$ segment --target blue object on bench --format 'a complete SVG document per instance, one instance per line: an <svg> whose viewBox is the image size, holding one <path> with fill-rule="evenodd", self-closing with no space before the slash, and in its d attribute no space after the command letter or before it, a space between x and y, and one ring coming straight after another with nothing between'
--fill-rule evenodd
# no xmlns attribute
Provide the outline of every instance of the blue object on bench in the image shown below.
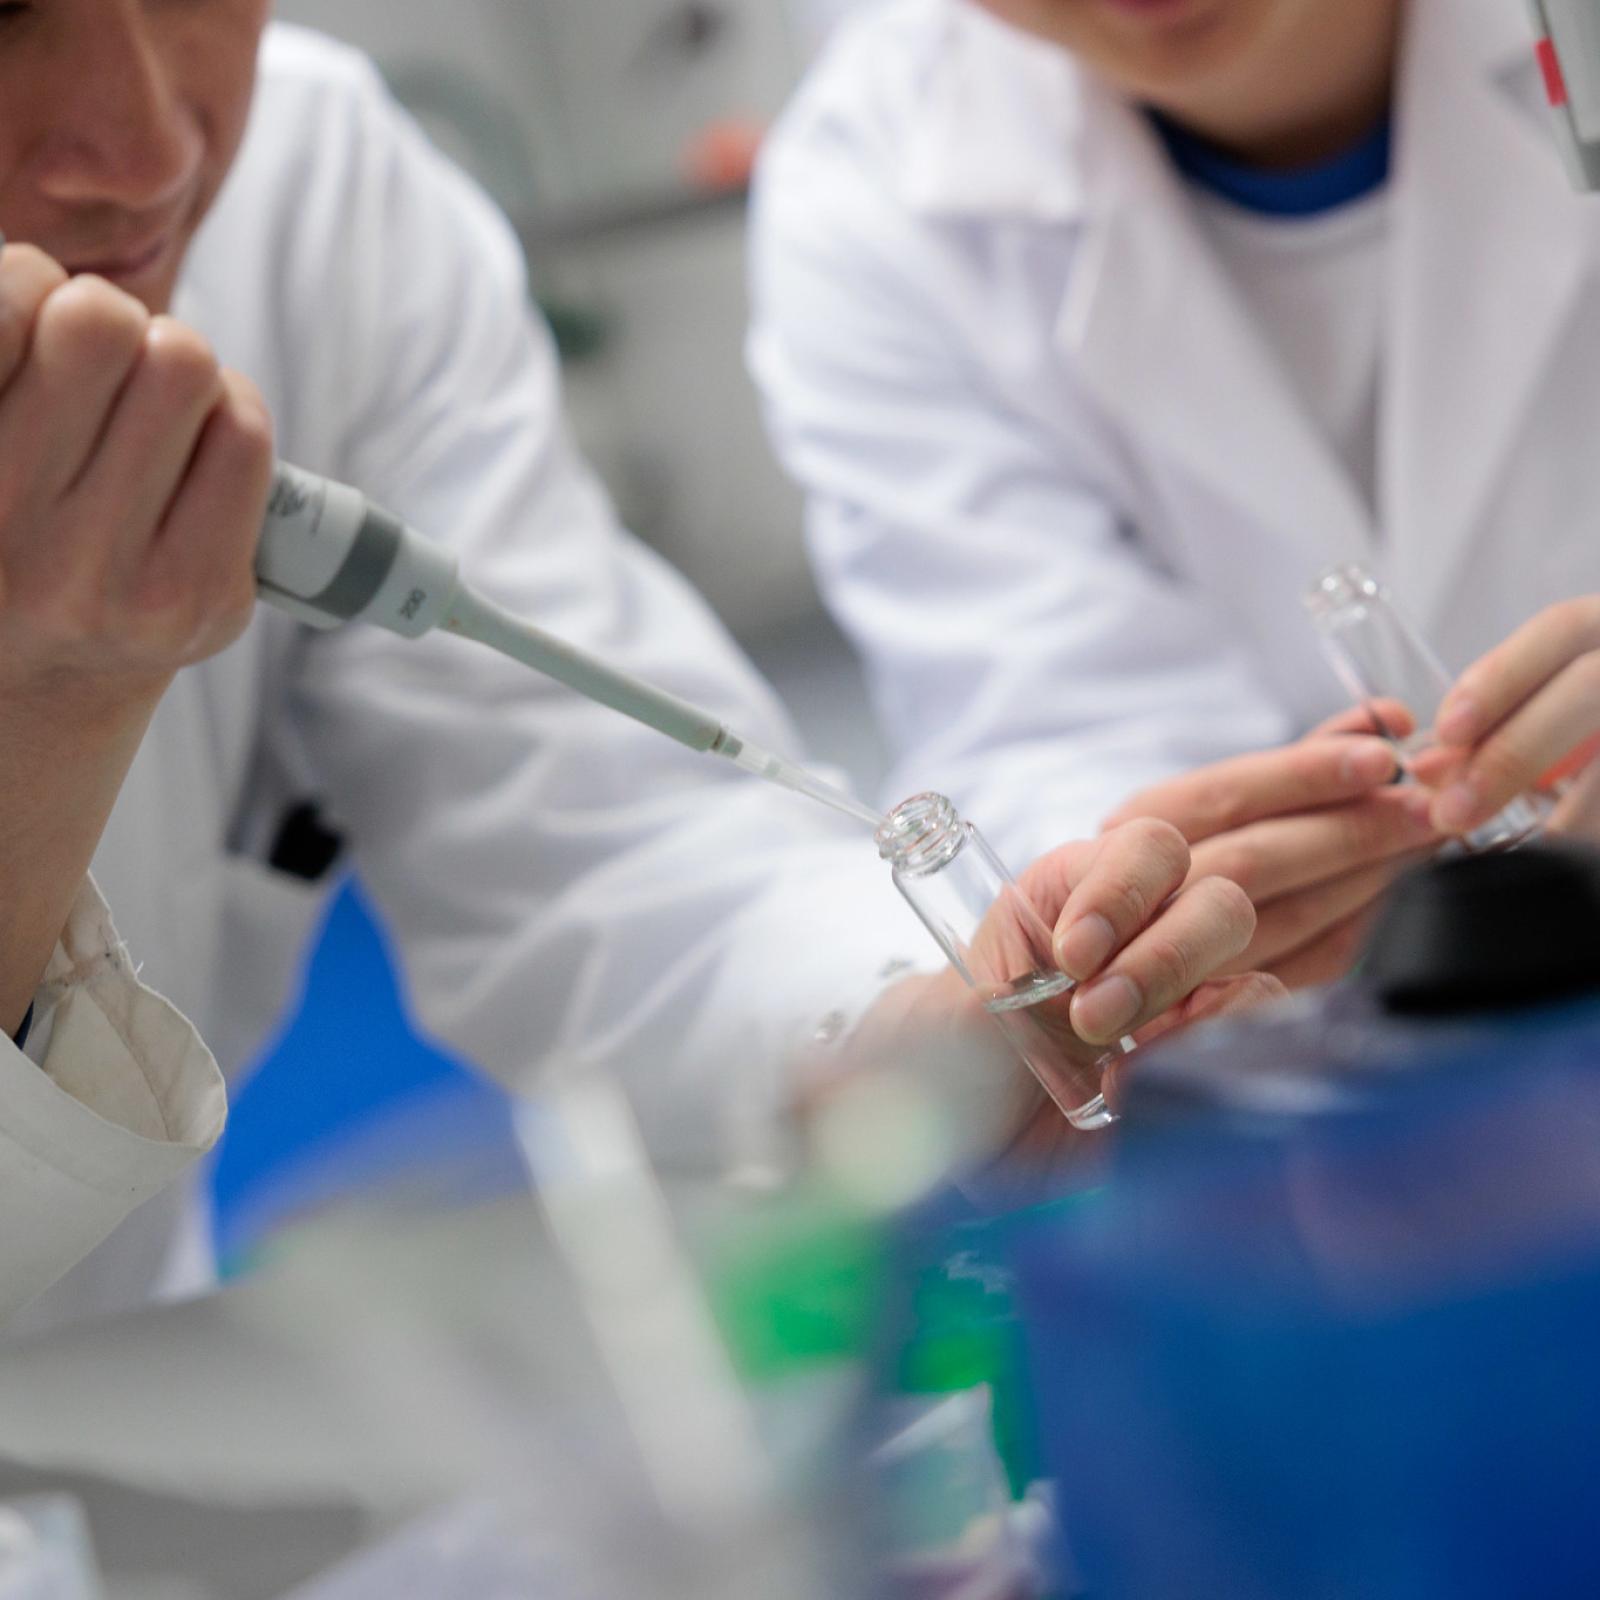
<svg viewBox="0 0 1600 1600"><path fill-rule="evenodd" d="M1375 1073L1350 1104L1314 1114L1242 1112L1225 1098L1144 1130L1132 1125L1098 1201L1012 1240L1041 1437L1075 1570L1096 1600L1159 1596L1342 1600L1490 1600L1600 1596L1600 1364L1600 1010L1571 1008L1482 1024L1470 1049L1386 1081Z"/></svg>
<svg viewBox="0 0 1600 1600"><path fill-rule="evenodd" d="M211 1173L217 1249L225 1271L239 1269L281 1224L343 1198L416 1182L438 1183L444 1172L458 1195L464 1180L490 1193L524 1181L513 1141L508 1100L503 1092L419 1036L407 1016L401 986L377 915L357 885L349 881L337 891L313 949L302 1005L235 1100L228 1129Z"/></svg>

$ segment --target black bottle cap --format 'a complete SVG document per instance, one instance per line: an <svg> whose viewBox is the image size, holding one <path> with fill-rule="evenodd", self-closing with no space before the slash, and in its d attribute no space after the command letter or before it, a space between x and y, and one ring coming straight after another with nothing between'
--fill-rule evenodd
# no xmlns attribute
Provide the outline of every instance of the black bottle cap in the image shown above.
<svg viewBox="0 0 1600 1600"><path fill-rule="evenodd" d="M1463 1015L1518 1009L1592 994L1600 998L1600 851L1567 842L1544 840L1510 852L1434 861L1408 874L1393 890L1368 945L1363 976L1389 1012L1405 1015Z"/></svg>

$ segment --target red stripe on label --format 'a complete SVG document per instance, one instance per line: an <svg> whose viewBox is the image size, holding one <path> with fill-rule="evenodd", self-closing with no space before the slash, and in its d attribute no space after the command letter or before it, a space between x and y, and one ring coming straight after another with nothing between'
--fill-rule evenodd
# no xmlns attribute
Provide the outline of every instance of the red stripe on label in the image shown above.
<svg viewBox="0 0 1600 1600"><path fill-rule="evenodd" d="M1537 43L1536 54L1543 74L1547 95L1552 106L1559 109L1568 103L1568 93L1561 64L1552 41L1548 39L1542 39Z"/></svg>

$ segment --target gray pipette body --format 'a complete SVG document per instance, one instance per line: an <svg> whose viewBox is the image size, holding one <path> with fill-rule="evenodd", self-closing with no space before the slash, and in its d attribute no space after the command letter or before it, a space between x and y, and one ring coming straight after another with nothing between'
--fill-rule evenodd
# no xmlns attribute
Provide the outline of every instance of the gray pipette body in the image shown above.
<svg viewBox="0 0 1600 1600"><path fill-rule="evenodd" d="M350 487L282 462L277 465L256 559L258 590L263 599L312 627L326 629L361 620L414 640L441 626L482 643L698 752L720 754L745 770L876 827L883 817L802 768L736 735L713 714L614 668L494 605L461 581L458 559Z"/></svg>
<svg viewBox="0 0 1600 1600"><path fill-rule="evenodd" d="M717 718L605 664L511 615L472 591L461 579L457 557L372 503L354 489L280 463L276 473L256 562L261 597L311 625L326 628L360 620L414 640L442 626L473 638L698 751L712 751L726 730Z"/></svg>
<svg viewBox="0 0 1600 1600"><path fill-rule="evenodd" d="M360 620L413 640L441 627L485 645L698 752L722 755L747 771L877 826L881 817L851 797L734 733L717 716L615 668L499 607L461 580L458 557L367 500L358 490L281 463L276 470L255 565L261 598L318 629Z"/></svg>

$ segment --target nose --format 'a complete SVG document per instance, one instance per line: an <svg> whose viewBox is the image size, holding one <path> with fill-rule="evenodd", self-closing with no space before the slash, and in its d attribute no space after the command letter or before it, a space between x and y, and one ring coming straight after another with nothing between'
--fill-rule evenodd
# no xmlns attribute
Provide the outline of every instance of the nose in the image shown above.
<svg viewBox="0 0 1600 1600"><path fill-rule="evenodd" d="M44 196L63 205L108 204L132 210L152 210L181 196L195 175L204 153L202 128L181 95L140 0L118 0L100 10L98 27L80 32L73 42L72 72L64 75L51 128L36 150L35 180Z"/></svg>

